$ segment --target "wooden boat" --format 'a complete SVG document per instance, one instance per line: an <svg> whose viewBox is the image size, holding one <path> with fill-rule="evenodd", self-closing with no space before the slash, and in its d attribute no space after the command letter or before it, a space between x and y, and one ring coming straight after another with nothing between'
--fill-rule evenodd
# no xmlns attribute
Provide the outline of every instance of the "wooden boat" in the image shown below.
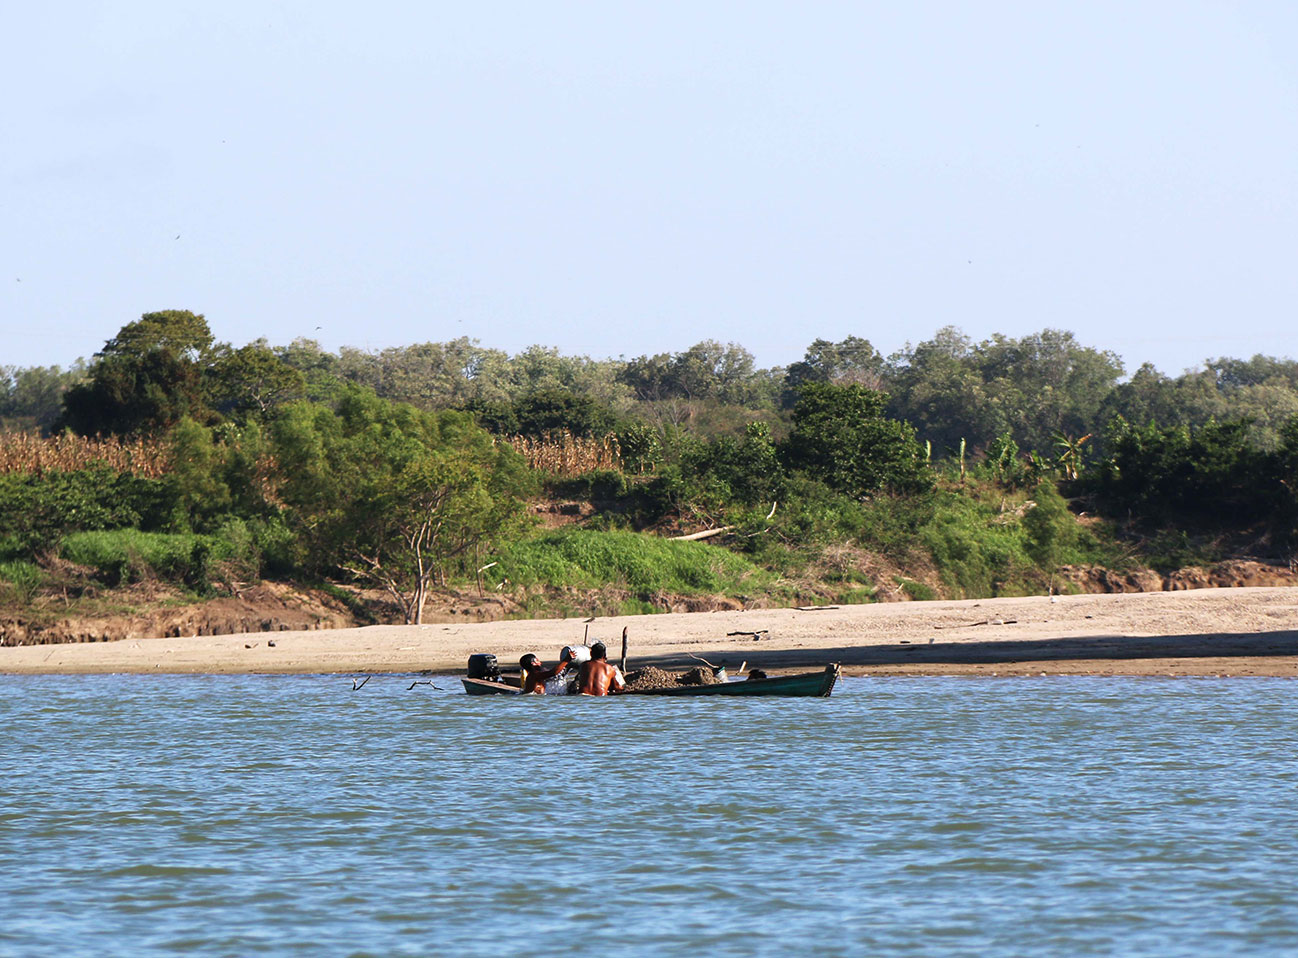
<svg viewBox="0 0 1298 958"><path fill-rule="evenodd" d="M686 696L803 697L829 697L841 673L840 665L832 664L819 671L706 685L684 685L621 693L622 695L679 697ZM471 695L522 695L516 678L511 685L508 678L500 682L462 677L466 692Z"/></svg>

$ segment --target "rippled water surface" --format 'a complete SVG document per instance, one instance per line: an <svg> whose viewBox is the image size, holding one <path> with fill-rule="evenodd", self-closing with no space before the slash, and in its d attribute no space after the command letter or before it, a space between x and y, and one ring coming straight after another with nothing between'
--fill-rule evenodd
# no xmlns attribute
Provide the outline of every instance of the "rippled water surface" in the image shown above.
<svg viewBox="0 0 1298 958"><path fill-rule="evenodd" d="M463 696L454 678L409 690L411 677L376 677L358 692L342 677L0 677L0 955L684 955L1291 955L1298 952L1297 682L1278 680L1036 679L849 679L829 700L500 699Z"/></svg>

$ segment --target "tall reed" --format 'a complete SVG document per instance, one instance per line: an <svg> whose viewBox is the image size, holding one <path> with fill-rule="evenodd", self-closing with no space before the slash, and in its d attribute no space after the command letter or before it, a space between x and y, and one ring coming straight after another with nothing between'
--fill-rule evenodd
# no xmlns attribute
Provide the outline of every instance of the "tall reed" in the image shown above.
<svg viewBox="0 0 1298 958"><path fill-rule="evenodd" d="M598 470L619 470L623 467L617 438L612 433L599 439L576 437L566 430L540 439L522 436L515 436L506 441L523 456L530 467L548 474L563 477L576 476Z"/></svg>
<svg viewBox="0 0 1298 958"><path fill-rule="evenodd" d="M0 433L0 473L23 473L40 474L53 471L73 471L86 468L96 463L102 463L117 471L147 478L158 478L171 470L169 448L164 441L153 439L89 438L67 433L47 438L31 432Z"/></svg>

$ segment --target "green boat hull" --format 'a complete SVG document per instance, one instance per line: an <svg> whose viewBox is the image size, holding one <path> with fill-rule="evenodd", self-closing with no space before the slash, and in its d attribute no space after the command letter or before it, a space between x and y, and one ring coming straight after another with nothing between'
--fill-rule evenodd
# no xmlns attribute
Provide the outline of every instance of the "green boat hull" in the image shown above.
<svg viewBox="0 0 1298 958"><path fill-rule="evenodd" d="M710 696L769 697L829 697L841 673L840 665L832 664L821 671L708 685L677 686L621 693L625 695L683 697ZM522 695L517 686L477 679L462 678L465 689L469 695Z"/></svg>

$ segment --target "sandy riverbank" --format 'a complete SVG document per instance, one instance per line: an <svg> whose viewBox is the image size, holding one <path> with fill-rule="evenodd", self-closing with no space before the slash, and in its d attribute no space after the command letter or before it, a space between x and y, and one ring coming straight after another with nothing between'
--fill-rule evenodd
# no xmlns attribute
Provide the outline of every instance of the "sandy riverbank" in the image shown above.
<svg viewBox="0 0 1298 958"><path fill-rule="evenodd" d="M1298 588L1241 588L1131 594L1017 598L848 606L819 611L785 609L600 618L589 624L589 638L605 640L616 658L623 626L629 629L631 665L683 666L693 664L689 652L735 668L743 661L770 670L788 670L840 661L849 674L1097 674L1298 676ZM503 663L513 663L528 650L552 661L561 645L581 639L588 625L579 618L452 625L384 626L338 630L127 640L115 642L0 648L0 673L274 673L459 671L474 651L494 652Z"/></svg>

